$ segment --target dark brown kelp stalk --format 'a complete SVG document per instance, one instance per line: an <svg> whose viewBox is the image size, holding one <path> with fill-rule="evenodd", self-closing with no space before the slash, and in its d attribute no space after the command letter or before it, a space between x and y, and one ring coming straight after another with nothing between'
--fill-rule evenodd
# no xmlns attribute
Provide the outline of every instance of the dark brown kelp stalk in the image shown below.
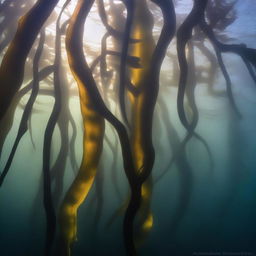
<svg viewBox="0 0 256 256"><path fill-rule="evenodd" d="M0 119L1 121L10 105L13 98L15 94L19 89L23 81L25 61L32 46L41 28L46 20L47 19L58 2L58 0L38 0L37 2L31 9L27 14L20 18L17 31L14 38L10 44L5 54L1 64L0 71Z"/></svg>
<svg viewBox="0 0 256 256"><path fill-rule="evenodd" d="M0 158L1 156L2 148L8 134L13 124L13 122L15 111L22 97L28 92L32 89L34 82L32 78L32 81L31 81L20 90L16 93L6 114L0 122L0 131L1 129L0 136ZM39 81L43 80L53 72L53 65L51 65L41 69L38 74L39 80Z"/></svg>
<svg viewBox="0 0 256 256"><path fill-rule="evenodd" d="M58 120L59 114L61 110L61 92L60 85L61 87L60 78L60 73L61 51L61 34L60 19L63 12L65 8L71 0L67 0L63 6L60 13L56 23L56 31L55 48L54 71L54 105L44 133L43 154L43 188L44 195L43 199L46 216L46 230L45 253L46 255L50 255L54 239L56 226L56 219L55 212L53 204L52 196L51 181L50 167L51 145L53 132L55 127Z"/></svg>
<svg viewBox="0 0 256 256"><path fill-rule="evenodd" d="M32 112L34 103L37 97L39 89L39 64L40 58L42 53L45 40L45 33L44 31L40 33L40 38L33 62L33 78L32 91L28 101L25 107L20 123L19 129L15 140L10 154L6 164L2 173L1 172L0 181L0 186L1 186L8 171L10 167L17 148L20 140L27 131L28 129L28 122Z"/></svg>
<svg viewBox="0 0 256 256"><path fill-rule="evenodd" d="M256 82L255 77L255 73L252 67L256 68L256 50L251 48L247 48L246 45L242 44L230 44L230 45L222 43L221 42L217 40L211 27L207 24L205 20L202 20L199 25L202 30L209 39L214 47L218 62L226 82L227 92L228 97L232 108L237 117L240 118L242 117L235 102L232 91L231 85L231 80L224 63L222 57L222 53L229 52L235 53L241 57L247 68L249 73L254 81Z"/></svg>
<svg viewBox="0 0 256 256"><path fill-rule="evenodd" d="M221 42L216 38L214 33L211 27L207 24L205 20L202 20L199 25L202 30L209 39L215 48L216 47L222 53L228 53L226 52L234 53L240 56L243 60L247 60L255 69L256 67L256 49L247 47L245 44L225 44Z"/></svg>
<svg viewBox="0 0 256 256"><path fill-rule="evenodd" d="M192 31L194 27L198 25L200 21L204 19L204 12L207 4L207 0L195 0L192 10L186 19L180 27L177 32L177 53L179 62L180 70L179 87L178 92L177 105L178 113L180 120L183 125L188 131L191 137L197 123L198 118L195 117L199 114L196 107L194 110L194 118L192 119L192 123L189 123L186 116L184 108L184 97L186 89L188 76L188 65L185 52L186 47L188 42L192 36Z"/></svg>
<svg viewBox="0 0 256 256"><path fill-rule="evenodd" d="M209 156L211 170L213 167L213 161L212 157L211 152L208 145L204 139L194 131L196 127L198 120L198 111L193 94L190 95L190 103L192 103L192 112L193 117L190 123L186 115L184 107L184 98L188 81L188 65L186 56L185 51L188 44L192 37L193 28L200 24L201 21L204 20L204 14L207 3L207 0L195 0L193 7L190 13L183 23L179 28L177 32L177 52L180 69L180 73L178 89L177 106L178 113L180 120L182 124L186 129L188 133L182 142L181 147L177 152L177 156L183 151L183 147L185 147L188 142L193 136L202 142L206 149Z"/></svg>
<svg viewBox="0 0 256 256"><path fill-rule="evenodd" d="M181 222L186 213L191 197L193 187L194 179L193 171L191 166L186 155L186 151L184 147L181 147L182 143L180 140L177 132L172 124L170 116L168 114L168 108L163 98L159 98L159 103L161 106L162 111L162 115L165 125L167 131L169 135L169 143L172 149L173 155L170 162L169 162L164 170L159 176L155 178L154 183L155 184L160 181L163 177L171 168L173 164L176 164L178 171L179 189L178 200L176 208L174 213L170 220L170 224L167 226L167 230L170 230L171 240L175 236ZM179 149L183 149L180 152Z"/></svg>
<svg viewBox="0 0 256 256"><path fill-rule="evenodd" d="M122 45L120 62L119 83L119 101L121 113L125 123L129 126L129 122L127 116L125 106L125 88L127 83L126 78L127 78L126 73L126 65L129 47L129 40L131 32L134 14L134 10L135 6L134 0L124 0L124 3L126 7L127 12L127 16L124 30L124 34L122 38Z"/></svg>

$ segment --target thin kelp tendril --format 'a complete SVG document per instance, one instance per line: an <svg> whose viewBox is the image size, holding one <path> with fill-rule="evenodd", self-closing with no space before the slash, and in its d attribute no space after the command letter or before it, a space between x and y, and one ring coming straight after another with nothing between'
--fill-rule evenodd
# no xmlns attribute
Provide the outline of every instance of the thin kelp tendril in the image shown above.
<svg viewBox="0 0 256 256"><path fill-rule="evenodd" d="M46 223L47 221L46 229L45 254L50 255L51 250L55 234L56 224L56 219L55 212L52 199L51 184L50 165L51 145L53 132L57 122L61 108L60 70L61 52L61 34L60 19L63 12L67 5L69 4L70 0L67 0L63 6L61 10L58 18L56 24L55 54L54 67L54 90L55 100L53 108L45 130L44 136L43 151L43 175L44 185L43 183L44 191L44 206L46 214Z"/></svg>
<svg viewBox="0 0 256 256"><path fill-rule="evenodd" d="M179 117L182 124L186 129L188 133L185 137L181 145L181 151L183 151L183 147L185 147L188 141L194 136L204 144L208 153L211 165L210 165L212 170L213 166L213 162L211 153L208 145L202 137L196 133L194 131L198 122L198 110L194 98L194 92L192 95L192 103L193 117L191 122L188 121L185 113L184 104L184 98L188 81L188 65L186 56L185 51L187 45L192 36L192 31L195 26L199 25L204 18L204 14L207 3L207 0L195 0L193 7L190 13L178 30L177 33L177 52L180 69L180 74L178 90L177 104L177 108Z"/></svg>
<svg viewBox="0 0 256 256"><path fill-rule="evenodd" d="M185 50L187 44L192 36L192 31L195 26L199 24L199 23L204 17L204 12L207 4L207 0L195 0L192 10L188 16L180 27L177 32L177 51L178 59L180 67L180 72L179 85L177 103L178 114L181 122L190 134L190 137L192 137L192 134L197 124L198 116L198 112L197 108L194 108L194 114L195 118L193 118L191 123L188 122L185 112L184 107L184 100L185 92L187 84L188 72L188 65L186 57Z"/></svg>
<svg viewBox="0 0 256 256"><path fill-rule="evenodd" d="M126 80L126 63L128 54L129 44L129 40L131 32L134 14L134 0L125 0L123 1L126 7L127 12L127 16L124 30L124 34L122 40L122 45L120 62L119 83L119 101L121 113L124 120L127 126L129 127L129 123L126 112L125 107L125 88L127 83Z"/></svg>
<svg viewBox="0 0 256 256"><path fill-rule="evenodd" d="M15 154L16 150L18 146L19 142L28 129L28 124L29 118L33 109L33 106L38 94L39 88L39 64L40 58L42 54L45 40L45 34L44 29L40 34L40 38L38 46L34 57L33 64L33 78L32 91L30 96L23 113L20 123L19 129L14 143L10 154L6 164L0 177L0 186L1 186L4 180L4 179L8 172Z"/></svg>
<svg viewBox="0 0 256 256"><path fill-rule="evenodd" d="M239 55L242 59L244 62L245 60L255 69L256 67L256 49L250 48L248 47L244 44L225 44L221 42L216 38L214 33L212 29L207 23L205 20L202 20L199 25L201 29L204 33L209 39L213 46L218 49L220 53L230 52ZM247 70L250 72L251 74L251 70Z"/></svg>

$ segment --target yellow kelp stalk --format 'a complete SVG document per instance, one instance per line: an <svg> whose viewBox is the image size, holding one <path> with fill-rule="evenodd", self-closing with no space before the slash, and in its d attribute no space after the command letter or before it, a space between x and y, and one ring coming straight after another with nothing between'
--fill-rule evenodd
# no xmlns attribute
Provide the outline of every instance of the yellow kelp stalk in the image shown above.
<svg viewBox="0 0 256 256"><path fill-rule="evenodd" d="M72 16L67 32L66 41L66 45L70 67L73 74L78 84L80 100L81 111L83 118L84 133L83 144L83 157L79 172L67 193L60 208L59 220L60 228L60 233L58 243L58 255L71 255L70 248L76 239L77 227L77 210L88 194L93 183L99 163L103 145L104 130L105 126L104 119L95 111L94 106L85 86L79 77L75 63L75 58L73 41L76 40L77 32L74 28L75 23L79 17L78 13L82 5L83 1L79 1L77 6Z"/></svg>
<svg viewBox="0 0 256 256"><path fill-rule="evenodd" d="M155 46L155 44L152 33L153 25L153 18L151 13L148 8L146 0L140 0L135 2L135 10L133 24L131 32L131 37L140 41L135 44L130 44L130 55L140 58L141 69L137 69L131 68L130 71L131 82L136 89L137 93L135 95L129 92L129 97L131 105L131 139L133 155L136 170L143 172L147 159L150 159L152 153L149 149L149 143L151 143L151 127L145 127L145 117L147 109L146 107L147 101L147 96L150 92L150 88L148 87L147 78L149 75L152 56ZM148 178L150 179L143 183L141 194L141 206L138 214L139 220L139 229L135 237L135 244L138 245L142 243L147 233L151 230L153 223L153 218L150 209L150 205L152 185L151 177Z"/></svg>
<svg viewBox="0 0 256 256"><path fill-rule="evenodd" d="M153 226L153 215L151 211L151 201L153 186L152 176L148 176L150 177L144 182L142 186L141 195L142 199L140 208L138 214L138 228L135 227L135 245L137 248L141 246L142 246L146 239Z"/></svg>
<svg viewBox="0 0 256 256"><path fill-rule="evenodd" d="M153 2L159 6L163 15L163 26L157 43L155 47L152 35L153 20L147 7L145 0L136 1L136 7L134 20L131 37L142 40L131 48L132 54L140 58L142 69L138 70L131 69L131 82L137 90L138 96L130 94L130 100L132 107L132 141L133 155L135 162L137 173L135 184L131 183L132 192L130 202L125 216L124 225L131 224L126 220L132 219L136 214L138 206L142 206L141 201L149 200L147 197L148 193L143 193L143 189L145 192L145 182L150 176L154 162L155 155L152 140L152 129L153 115L159 88L159 80L161 65L166 53L167 48L174 35L176 23L174 7L172 1L166 0L157 0ZM126 247L129 255L136 255L136 251L134 245L129 236L124 233L126 240ZM153 220L151 215L148 215L144 226L152 228ZM136 201L133 204L132 200Z"/></svg>

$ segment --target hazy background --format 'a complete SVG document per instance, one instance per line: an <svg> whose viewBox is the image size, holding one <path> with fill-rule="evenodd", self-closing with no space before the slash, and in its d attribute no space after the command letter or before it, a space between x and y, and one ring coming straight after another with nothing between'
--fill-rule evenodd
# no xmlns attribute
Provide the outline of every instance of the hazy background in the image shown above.
<svg viewBox="0 0 256 256"><path fill-rule="evenodd" d="M187 156L192 168L190 179L192 185L189 202L176 232L172 233L171 222L179 203L181 193L186 189L183 176L174 165L163 178L153 186L152 211L154 218L154 226L144 245L139 250L139 255L171 255L175 256L196 255L201 252L201 255L222 255L226 252L230 255L256 255L256 132L256 88L240 58L232 54L223 54L231 78L234 97L243 117L240 121L234 115L227 98L223 96L213 96L208 93L207 86L201 82L196 89L196 99L199 110L199 122L196 130L209 144L214 160L214 171L209 170L209 159L203 144L192 138L187 147ZM32 116L32 134L35 144L33 148L28 132L21 141L10 170L3 185L0 189L0 256L16 255L42 255L45 221L41 195L36 205L34 202L40 183L42 164L42 147L44 130L52 107L52 99L48 96L39 96L35 105L36 111ZM113 157L108 145L104 142L104 151L102 156L100 172L104 177L103 189L104 199L101 219L97 226L92 225L96 207L91 200L94 195L94 186L87 200L81 207L78 214L78 240L74 248L74 255L124 255L122 236L122 216L118 217L111 227L106 228L106 224L110 217L126 200L128 193L128 185L122 167L122 158L119 148L118 165L118 179L122 200L116 195L111 178L111 168ZM239 0L236 5L237 19L225 31L230 43L245 43L250 47L255 48L256 30L256 0ZM162 114L163 110L157 105L155 113L154 136L156 155L153 177L156 178L167 166L172 154L168 139L171 134L166 129ZM161 76L161 88L159 97L166 102L171 122L181 140L186 132L178 120L176 104L177 87L167 85L168 81L174 85L178 83L167 79L170 62L166 58ZM76 140L76 158L79 165L81 158L82 128L78 96L71 96L70 107L77 126L78 134ZM19 124L22 110L19 106L16 112L14 124L5 143L0 166L1 170L10 152ZM87 24L91 47L98 48L103 29L93 16ZM52 147L54 161L60 146L59 130L55 129ZM188 13L191 7L191 0L181 0L177 8L177 13ZM68 158L65 177L65 189L69 185L74 177L69 159ZM225 82L219 70L214 85L218 90L225 90ZM113 138L112 130L107 127L108 135ZM204 62L203 57L197 57L198 63ZM27 100L26 95L22 100L23 105ZM70 83L75 84L69 76Z"/></svg>

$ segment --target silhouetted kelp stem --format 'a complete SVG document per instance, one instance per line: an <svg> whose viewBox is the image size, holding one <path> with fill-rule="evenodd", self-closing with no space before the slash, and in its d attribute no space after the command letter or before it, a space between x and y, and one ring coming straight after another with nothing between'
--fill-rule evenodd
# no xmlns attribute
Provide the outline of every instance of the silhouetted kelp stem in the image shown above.
<svg viewBox="0 0 256 256"><path fill-rule="evenodd" d="M121 39L123 36L123 32L119 31L115 29L111 26L109 25L106 12L105 10L104 1L98 0L97 3L98 9L98 13L100 17L102 22L106 29L109 34L117 39ZM130 38L129 41L135 43L137 42L137 40L132 38Z"/></svg>
<svg viewBox="0 0 256 256"><path fill-rule="evenodd" d="M133 154L138 177L136 186L132 192L131 197L125 217L124 224L130 227L130 233L133 233L132 224L135 216L141 204L151 201L149 197L142 193L144 188L144 183L150 176L154 162L154 149L152 141L152 128L153 114L159 87L159 77L161 64L165 56L166 50L175 32L175 16L172 1L154 1L161 9L164 19L164 24L158 41L155 48L152 33L153 23L152 16L147 7L146 1L136 2L133 25L131 33L131 38L139 39L138 43L131 46L130 49L132 54L140 58L141 65L141 69L131 69L131 80L133 85L140 90L137 96L130 93L129 97L132 109L131 116L131 133ZM125 236L125 241L128 255L137 255L132 237ZM150 222L152 227L152 216L148 214L145 221Z"/></svg>
<svg viewBox="0 0 256 256"><path fill-rule="evenodd" d="M25 62L28 54L41 28L48 17L56 5L59 0L38 0L38 1L27 14L20 18L17 31L14 38L10 44L3 58L0 69L0 119L1 121L8 109L15 94L21 86L23 79Z"/></svg>
<svg viewBox="0 0 256 256"><path fill-rule="evenodd" d="M109 71L107 71L107 64L106 60L107 50L107 40L110 35L109 32L106 32L102 38L101 41L101 50L100 67L100 77L102 85L103 85L102 88L104 96L105 98L106 94L106 87L108 87L110 78L111 78L111 72ZM92 66L94 65L93 63Z"/></svg>
<svg viewBox="0 0 256 256"><path fill-rule="evenodd" d="M104 2L100 0L97 0L98 13L100 17L103 24L107 30L109 34L110 34L115 37L121 37L122 33L123 32L118 31L109 25L107 15L105 9Z"/></svg>
<svg viewBox="0 0 256 256"><path fill-rule="evenodd" d="M223 61L221 52L216 45L213 44L213 45L216 55L218 63L223 75L226 82L227 95L230 102L232 108L234 112L237 116L239 118L241 118L242 117L235 102L232 91L232 85L230 77L228 73L225 65ZM206 22L204 21L203 21L202 24ZM208 53L208 58L210 57ZM209 28L211 31L210 25ZM203 51L206 52L206 50Z"/></svg>
<svg viewBox="0 0 256 256"><path fill-rule="evenodd" d="M214 87L214 79L216 75L217 71L217 60L215 55L201 42L194 42L195 45L208 60L210 64L210 66L208 74L208 78L206 81L206 82L208 85L208 91L211 95L218 96L223 93L216 92L213 87ZM205 81L200 81L203 82Z"/></svg>
<svg viewBox="0 0 256 256"><path fill-rule="evenodd" d="M196 74L196 70L194 56L194 49L193 40L191 40L187 43L188 57L187 55L188 60L188 64L189 68L188 73L188 86L186 87L185 94L186 94L189 106L191 108L192 112L192 117L190 117L188 114L188 118L190 118L190 123L198 123L199 116L198 111L196 104L195 97L195 89L197 82Z"/></svg>
<svg viewBox="0 0 256 256"><path fill-rule="evenodd" d="M26 86L16 93L11 104L3 118L0 122L0 155L1 157L2 148L6 138L12 126L14 117L15 111L21 99L26 93L30 91L34 82L33 80L26 85ZM53 72L53 66L49 66L39 71L38 75L39 77L39 81L43 80L48 75Z"/></svg>
<svg viewBox="0 0 256 256"><path fill-rule="evenodd" d="M190 124L187 119L184 108L184 97L186 88L188 81L187 82L188 76L188 66L185 51L187 45L192 36L192 31L194 27L198 25L200 21L204 19L204 12L207 4L207 0L195 0L193 7L190 13L178 30L177 33L177 52L180 69L180 73L178 93L177 104L178 113L180 120L183 125L187 130L191 136L197 124L197 118L194 118ZM195 116L199 114L196 107L193 114Z"/></svg>
<svg viewBox="0 0 256 256"><path fill-rule="evenodd" d="M100 62L103 57L104 59L106 55L114 56L119 57L120 55L120 53L115 51L107 50L105 52L103 51L99 56L95 58L90 67L92 73L95 69L95 68ZM142 66L139 63L139 58L138 58L134 56L127 56L127 65L131 66L129 67L139 68Z"/></svg>
<svg viewBox="0 0 256 256"><path fill-rule="evenodd" d="M184 147L190 139L194 136L203 143L204 147L205 146L209 156L211 164L211 170L213 167L213 162L210 150L208 145L205 141L201 136L194 132L198 121L198 110L194 101L193 108L193 115L194 117L190 123L187 119L184 108L184 99L186 88L188 81L188 65L186 56L185 51L187 45L192 36L192 31L194 27L198 25L204 18L204 12L207 4L207 0L195 0L193 7L190 13L178 30L177 33L177 52L180 69L180 73L178 93L177 102L177 108L179 117L182 124L186 129L188 133L182 143L180 150L183 151L182 147Z"/></svg>
<svg viewBox="0 0 256 256"><path fill-rule="evenodd" d="M59 23L62 14L65 8L71 0L67 0L63 6L57 19L56 24L55 50L54 69L54 105L46 127L44 135L43 152L43 162L44 190L44 206L46 214L46 231L45 254L50 255L53 242L55 234L56 224L56 218L52 198L51 180L50 167L51 145L53 132L57 122L61 108L61 92L60 85L61 87L60 76L60 72L61 50L61 28Z"/></svg>
<svg viewBox="0 0 256 256"><path fill-rule="evenodd" d="M119 101L121 113L125 123L129 126L129 124L126 112L125 105L125 98L126 76L126 63L128 54L129 44L129 40L131 32L133 22L134 12L134 7L135 5L134 0L124 0L124 3L126 7L127 12L127 16L124 30L124 34L122 38L121 56L120 60L119 81Z"/></svg>
<svg viewBox="0 0 256 256"><path fill-rule="evenodd" d="M39 81L43 80L52 73L53 73L54 69L54 65L51 65L47 66L41 69L38 73ZM34 81L33 80L30 82L17 92L17 96L20 98L30 91L32 89Z"/></svg>
<svg viewBox="0 0 256 256"><path fill-rule="evenodd" d="M232 91L232 85L230 77L228 73L225 65L222 58L221 52L215 47L214 47L215 49L218 62L220 68L223 74L224 78L226 82L227 94L229 100L232 108L237 117L241 119L242 117L241 113L239 111L234 99Z"/></svg>
<svg viewBox="0 0 256 256"><path fill-rule="evenodd" d="M242 57L243 60L245 65L246 65L248 71L251 77L255 84L256 86L256 72L253 68L251 63L244 57Z"/></svg>
<svg viewBox="0 0 256 256"><path fill-rule="evenodd" d="M220 0L210 0L208 4L206 10L206 14L207 20L208 20L211 27L214 28L223 30L229 25L236 19L236 12L234 9L234 7L237 2L237 0L232 1Z"/></svg>
<svg viewBox="0 0 256 256"><path fill-rule="evenodd" d="M199 117L198 110L196 105L195 96L195 89L197 82L196 71L194 53L194 48L193 41L189 41L191 42L188 42L188 58L189 70L188 74L189 86L187 86L186 90L186 94L188 101L190 108L191 106L192 114L192 119L191 123L197 124L198 122ZM205 139L195 132L193 132L193 136L200 141L204 145L209 158L210 166L210 170L212 171L214 167L214 163L212 154L209 146Z"/></svg>
<svg viewBox="0 0 256 256"><path fill-rule="evenodd" d="M70 112L69 105L70 90L69 85L67 80L66 71L63 66L61 59L59 58L56 62L55 66L58 66L58 73L59 84L61 84L60 89L60 93L57 100L61 102L61 106L57 123L60 133L60 142L61 140L60 150L51 171L52 178L52 182L55 182L54 192L53 193L54 199L54 203L57 209L62 195L63 189L63 182L66 165L69 149L69 145L72 152L74 149L74 145L69 144L69 131L68 133L69 122L73 123L72 122L73 117ZM68 21L62 24L61 28L57 30L56 37L61 33L61 34L65 33L65 29L68 23ZM71 155L74 159L74 151ZM55 49L60 51L60 47ZM62 8L65 9L65 4ZM56 56L60 54L58 53Z"/></svg>
<svg viewBox="0 0 256 256"><path fill-rule="evenodd" d="M137 209L137 203L138 205L140 196L139 181L133 165L133 161L128 136L124 126L106 107L99 93L87 63L84 57L82 43L84 22L94 1L90 0L91 1L79 1L72 18L70 26L68 30L67 39L66 43L67 43L68 56L71 69L80 87L87 93L93 107L97 113L109 121L117 131L121 144L124 163L124 167L132 192L132 202L125 219L124 224L124 230L125 240L129 242L127 250L131 252L134 249L133 244L133 229L132 225L134 216L134 209Z"/></svg>
<svg viewBox="0 0 256 256"><path fill-rule="evenodd" d="M93 2L79 1L73 14L67 31L66 40L66 46L68 54L68 58L71 70L78 84L80 99L81 109L84 125L84 134L83 157L80 169L75 179L67 193L61 206L59 219L60 223L60 232L58 240L57 255L70 255L70 248L76 237L76 221L77 209L87 196L93 182L98 166L103 144L104 126L104 120L95 110L95 106L87 89L84 82L80 78L80 72L83 71L83 65L80 65L80 61L84 62L82 44L83 33L81 30ZM79 54L81 50L82 55Z"/></svg>
<svg viewBox="0 0 256 256"><path fill-rule="evenodd" d="M102 85L102 89L103 91L105 96L105 100L107 100L106 95L106 88L108 88L111 80L113 77L113 72L107 70L107 66L106 57L107 55L119 57L122 55L119 52L110 50L107 49L107 39L109 38L110 34L109 32L106 32L102 38L101 41L101 55L95 58L91 65L90 69L91 69L92 73L99 62L100 64L100 76ZM140 67L139 63L139 59L133 56L128 55L126 58L127 64L136 68L136 67Z"/></svg>
<svg viewBox="0 0 256 256"><path fill-rule="evenodd" d="M162 113L162 120L164 120L165 125L166 129L169 134L168 139L169 137L169 142L172 149L173 155L172 159L171 164L169 162L165 170L162 174L155 178L154 183L155 185L159 181L168 170L170 170L172 163L175 163L178 169L179 190L178 195L178 204L175 210L173 215L170 219L168 226L168 231L172 237L175 236L181 222L186 213L191 197L193 186L194 179L193 175L193 171L191 167L187 158L185 148L181 146L183 142L180 141L177 133L171 122L170 116L168 113L168 108L163 98L159 96L159 103L161 107Z"/></svg>
<svg viewBox="0 0 256 256"><path fill-rule="evenodd" d="M239 55L244 61L244 59L248 61L255 69L256 67L256 49L246 47L246 45L244 44L226 44L222 43L216 38L212 29L206 22L205 20L202 20L199 25L202 30L209 39L213 45L214 47L218 49L220 53L230 52Z"/></svg>
<svg viewBox="0 0 256 256"><path fill-rule="evenodd" d="M2 173L1 172L0 181L0 186L1 186L4 180L4 179L8 172L10 167L17 148L20 140L27 131L28 129L28 123L33 107L35 101L37 97L39 89L39 73L38 75L40 57L41 57L45 40L45 33L44 31L40 33L40 38L38 46L34 57L33 64L33 80L32 91L30 96L23 113L20 123L17 135L12 148L11 152L9 156L6 164Z"/></svg>
<svg viewBox="0 0 256 256"><path fill-rule="evenodd" d="M69 91L68 84L64 68L60 66L61 82L61 88L60 86L61 93L60 98L61 96L61 108L57 122L58 127L60 132L60 149L56 160L53 166L51 171L52 175L52 182L55 182L55 186L53 194L54 202L55 206L58 206L62 195L63 189L63 182L66 165L67 160L68 156L69 148L71 145L69 142L69 134L68 130L69 126L70 118L73 118L70 112L69 105Z"/></svg>

